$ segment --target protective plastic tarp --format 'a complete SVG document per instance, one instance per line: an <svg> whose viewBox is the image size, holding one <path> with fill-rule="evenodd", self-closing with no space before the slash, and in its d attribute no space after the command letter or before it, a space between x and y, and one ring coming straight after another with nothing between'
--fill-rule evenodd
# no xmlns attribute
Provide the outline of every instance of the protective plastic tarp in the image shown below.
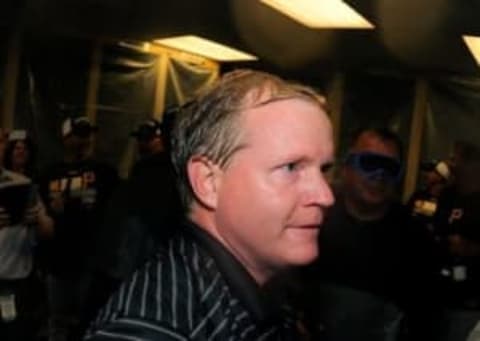
<svg viewBox="0 0 480 341"><path fill-rule="evenodd" d="M167 77L165 89L165 107L177 105L194 96L197 91L216 78L216 73L212 68L186 62L168 57L167 75L161 75L159 56L119 45L105 45L101 52L101 66L95 110L96 123L99 128L96 139L95 152L97 158L127 172L134 159L133 146L130 133L138 123L149 117L162 116L153 112L158 77ZM93 44L75 41L61 42L56 40L46 43L29 45L27 41L21 62L14 127L29 130L38 146L38 158L40 168L62 159L62 145L60 133L61 123L66 117L84 115L89 108L85 107L87 90L91 65Z"/></svg>
<svg viewBox="0 0 480 341"><path fill-rule="evenodd" d="M77 113L83 111L86 95L88 73L90 66L90 44L73 43L69 41L60 43L58 41L39 44L33 44L24 43L17 93L17 105L14 120L14 127L28 129L37 143L38 151L38 159L40 168L46 165L61 159L62 153L60 127L64 118Z"/></svg>
<svg viewBox="0 0 480 341"><path fill-rule="evenodd" d="M217 75L213 70L207 68L174 58L170 58L168 64L168 76L166 86L165 108L184 103L190 99L199 92L206 86L212 83L216 79Z"/></svg>
<svg viewBox="0 0 480 341"><path fill-rule="evenodd" d="M479 132L480 124L480 79L474 78L452 77L430 80L429 100L430 110L427 112L425 124L423 148L422 155L423 159L444 159L448 157L451 152L453 144L456 140L470 141L480 146L480 136Z"/></svg>
<svg viewBox="0 0 480 341"><path fill-rule="evenodd" d="M118 46L108 46L103 49L102 54L101 72L96 109L96 122L99 128L96 147L96 157L118 167L123 162L129 147L131 140L130 134L135 128L138 123L152 116L153 105L156 91L156 81L159 71L159 64L157 56Z"/></svg>
<svg viewBox="0 0 480 341"><path fill-rule="evenodd" d="M362 74L362 75L355 74L347 77L345 85L344 104L343 102L342 110L339 146L337 152L339 156L344 156L348 146L349 138L354 131L365 127L387 127L398 133L405 143L404 149L404 153L407 151L410 134L410 124L412 115L415 92L414 81L410 79L402 79L383 76Z"/></svg>

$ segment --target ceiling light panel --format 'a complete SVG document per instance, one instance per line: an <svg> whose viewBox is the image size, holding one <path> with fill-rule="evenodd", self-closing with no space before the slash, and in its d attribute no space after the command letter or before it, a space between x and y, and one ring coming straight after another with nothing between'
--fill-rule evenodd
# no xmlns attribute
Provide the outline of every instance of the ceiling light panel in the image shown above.
<svg viewBox="0 0 480 341"><path fill-rule="evenodd" d="M371 23L343 1L337 0L259 0L263 3L288 16L294 20L310 28L358 29L372 29L375 27Z"/></svg>
<svg viewBox="0 0 480 341"><path fill-rule="evenodd" d="M168 38L155 40L154 42L167 47L195 54L217 61L221 62L244 61L251 61L259 59L255 56L222 44L193 35L186 35L184 36L170 37Z"/></svg>
<svg viewBox="0 0 480 341"><path fill-rule="evenodd" d="M478 64L480 64L480 37L476 36L463 35L463 39L468 48Z"/></svg>

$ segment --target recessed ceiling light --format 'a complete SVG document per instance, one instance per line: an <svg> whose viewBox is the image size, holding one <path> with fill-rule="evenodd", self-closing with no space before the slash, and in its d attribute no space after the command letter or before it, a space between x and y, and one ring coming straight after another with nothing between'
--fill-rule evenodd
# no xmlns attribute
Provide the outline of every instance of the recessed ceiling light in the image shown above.
<svg viewBox="0 0 480 341"><path fill-rule="evenodd" d="M155 43L161 45L195 54L221 62L242 61L251 61L259 59L255 56L227 46L193 35L186 35L184 36L179 36L154 40Z"/></svg>
<svg viewBox="0 0 480 341"><path fill-rule="evenodd" d="M367 20L347 4L340 0L259 0L263 3L288 16L298 22L310 28L327 28L350 29L371 29L375 27Z"/></svg>

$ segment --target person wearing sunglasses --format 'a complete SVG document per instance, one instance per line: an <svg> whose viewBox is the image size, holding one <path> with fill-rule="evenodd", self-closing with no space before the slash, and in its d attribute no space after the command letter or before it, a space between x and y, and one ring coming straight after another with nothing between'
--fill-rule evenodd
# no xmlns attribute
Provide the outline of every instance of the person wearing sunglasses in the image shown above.
<svg viewBox="0 0 480 341"><path fill-rule="evenodd" d="M393 152L394 149L390 146L381 150L374 150L379 147L369 146L369 142L365 142L365 146L360 145L357 150L353 150L349 152L345 160L344 175L344 179L349 196L346 202L350 211L361 218L367 220L374 220L380 217L384 216L394 197L396 186L400 180L402 168L397 152ZM371 138L362 138L367 141Z"/></svg>
<svg viewBox="0 0 480 341"><path fill-rule="evenodd" d="M315 337L326 341L349 340L397 340L402 331L402 322L410 311L421 311L414 303L423 289L416 284L423 281L425 270L420 254L422 241L416 233L407 212L397 200L397 190L401 184L403 169L402 156L403 150L401 141L396 134L386 129L363 129L354 134L340 169L340 184L335 190L336 201L330 212L320 234L319 241L320 257L307 271L309 297L306 306L307 317L312 323ZM411 324L408 329L413 333L427 333ZM409 321L416 321L415 316L408 316ZM432 339L422 334L423 340ZM419 303L426 303L422 298Z"/></svg>

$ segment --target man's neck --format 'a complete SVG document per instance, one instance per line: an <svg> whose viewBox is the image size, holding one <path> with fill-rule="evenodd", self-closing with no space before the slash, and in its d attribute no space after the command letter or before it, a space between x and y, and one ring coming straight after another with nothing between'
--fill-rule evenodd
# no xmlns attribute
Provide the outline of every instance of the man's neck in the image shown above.
<svg viewBox="0 0 480 341"><path fill-rule="evenodd" d="M272 275L268 269L264 268L261 269L253 262L240 252L227 240L223 236L218 229L214 212L204 207L197 203L191 209L189 215L189 219L201 228L208 233L226 248L242 265L259 286L264 285Z"/></svg>

